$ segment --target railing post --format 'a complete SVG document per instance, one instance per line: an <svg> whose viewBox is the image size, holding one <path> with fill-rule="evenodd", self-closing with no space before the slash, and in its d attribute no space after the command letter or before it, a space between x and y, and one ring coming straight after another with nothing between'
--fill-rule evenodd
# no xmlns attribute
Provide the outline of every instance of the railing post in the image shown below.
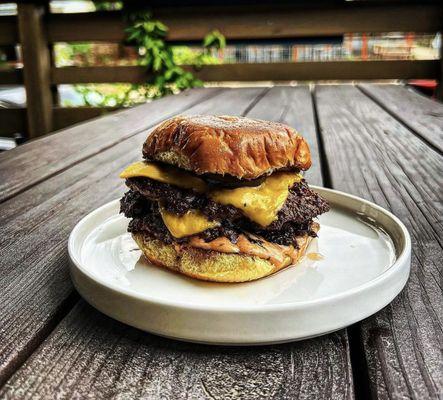
<svg viewBox="0 0 443 400"><path fill-rule="evenodd" d="M437 88L436 95L437 99L438 99L443 102L443 29L440 33L442 38L441 37L440 50L440 66L439 70L440 74L438 87Z"/></svg>
<svg viewBox="0 0 443 400"><path fill-rule="evenodd" d="M52 131L52 96L50 84L50 73L51 69L49 49L46 36L46 31L44 23L45 6L42 4L18 3L18 23L19 37L22 48L22 54L24 65L24 82L26 90L27 102L27 113L28 137L31 138L43 135Z"/></svg>

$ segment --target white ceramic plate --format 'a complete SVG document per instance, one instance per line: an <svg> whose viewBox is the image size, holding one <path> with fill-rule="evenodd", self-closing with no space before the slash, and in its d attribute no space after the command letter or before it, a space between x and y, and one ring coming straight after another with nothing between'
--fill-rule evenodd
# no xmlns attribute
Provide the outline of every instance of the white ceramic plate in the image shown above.
<svg viewBox="0 0 443 400"><path fill-rule="evenodd" d="M370 202L338 191L314 187L332 205L332 210L319 218L321 226L319 237L312 242L304 259L299 264L257 281L237 284L222 284L198 281L152 265L144 259L130 235L126 231L128 220L118 213L119 200L108 203L88 215L77 224L69 237L69 253L71 260L71 275L76 288L87 301L102 312L122 322L152 333L183 340L216 344L264 344L297 340L320 335L343 328L376 312L391 302L404 286L409 275L411 246L409 235L404 225L393 214Z"/></svg>

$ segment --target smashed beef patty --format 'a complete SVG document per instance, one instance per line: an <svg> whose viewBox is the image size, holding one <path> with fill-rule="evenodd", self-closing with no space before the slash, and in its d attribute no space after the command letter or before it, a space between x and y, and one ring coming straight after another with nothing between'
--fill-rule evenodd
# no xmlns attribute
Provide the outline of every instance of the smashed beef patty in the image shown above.
<svg viewBox="0 0 443 400"><path fill-rule="evenodd" d="M209 220L226 221L235 222L240 224L249 226L256 230L280 230L289 223L293 224L302 225L307 223L317 216L330 210L327 202L315 192L311 190L305 180L294 184L290 189L289 194L282 208L278 213L278 218L265 228L261 227L253 222L248 220L240 210L230 205L223 205L215 202L204 195L196 192L146 178L131 178L126 181L127 186L135 192L139 193L151 201L161 202L164 208L175 214L182 215L192 209L200 210Z"/></svg>
<svg viewBox="0 0 443 400"><path fill-rule="evenodd" d="M240 234L247 232L263 237L267 241L284 245L296 244L295 237L307 234L315 237L316 233L312 229L312 219L302 224L290 222L285 223L281 229L274 230L264 229L244 218L239 220L234 224L228 220L221 220L221 226L209 229L196 235L208 242L222 236L227 237L232 243L236 243ZM179 238L174 238L170 233L164 223L158 208L158 202L150 200L138 192L131 190L125 194L121 201L121 211L127 217L132 219L129 224L128 230L131 232L142 232L147 234L168 244L173 242L186 243L190 237Z"/></svg>

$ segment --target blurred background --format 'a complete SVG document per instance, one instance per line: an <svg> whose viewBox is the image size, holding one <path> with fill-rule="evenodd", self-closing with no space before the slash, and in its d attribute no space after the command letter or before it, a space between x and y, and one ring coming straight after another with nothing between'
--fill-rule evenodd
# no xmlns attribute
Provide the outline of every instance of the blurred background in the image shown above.
<svg viewBox="0 0 443 400"><path fill-rule="evenodd" d="M436 1L252 1L115 1L54 1L0 2L0 149L4 150L28 140L122 107L127 107L198 86L245 86L281 83L295 85L317 82L329 83L367 80L412 85L427 96L440 97L439 83L442 72L441 55L441 32L443 28L443 5Z"/></svg>

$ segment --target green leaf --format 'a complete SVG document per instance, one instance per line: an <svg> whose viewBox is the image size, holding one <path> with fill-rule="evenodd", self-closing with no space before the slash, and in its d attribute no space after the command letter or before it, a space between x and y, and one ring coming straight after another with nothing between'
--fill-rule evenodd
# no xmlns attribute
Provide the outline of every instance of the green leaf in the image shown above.
<svg viewBox="0 0 443 400"><path fill-rule="evenodd" d="M159 21L156 21L157 28L162 32L167 33L169 29L166 25Z"/></svg>
<svg viewBox="0 0 443 400"><path fill-rule="evenodd" d="M203 40L203 45L204 47L208 47L212 44L214 40L214 36L210 33L206 35Z"/></svg>
<svg viewBox="0 0 443 400"><path fill-rule="evenodd" d="M140 36L140 32L137 30L135 30L131 32L127 37L127 41L130 42L134 41L134 40L139 38Z"/></svg>
<svg viewBox="0 0 443 400"><path fill-rule="evenodd" d="M162 66L162 61L160 57L155 57L153 63L153 70L156 71L160 71L160 70Z"/></svg>
<svg viewBox="0 0 443 400"><path fill-rule="evenodd" d="M203 45L206 49L207 48L213 47L218 49L223 48L226 46L226 40L224 36L218 30L214 30L206 35L203 41Z"/></svg>
<svg viewBox="0 0 443 400"><path fill-rule="evenodd" d="M101 102L111 104L116 102L120 104L129 105L134 97L156 98L196 86L202 86L203 82L195 78L191 72L186 71L177 64L173 47L164 41L168 31L168 27L160 21L153 19L151 13L144 11L138 11L127 15L126 19L128 26L125 30L127 41L133 43L140 49L139 64L145 67L149 77L146 85L131 86L123 95L102 98ZM203 65L208 59L212 63L216 63L210 52L210 48L222 48L225 44L224 36L218 31L214 31L207 34L203 40L204 52L191 51L193 62L184 61L189 64Z"/></svg>

